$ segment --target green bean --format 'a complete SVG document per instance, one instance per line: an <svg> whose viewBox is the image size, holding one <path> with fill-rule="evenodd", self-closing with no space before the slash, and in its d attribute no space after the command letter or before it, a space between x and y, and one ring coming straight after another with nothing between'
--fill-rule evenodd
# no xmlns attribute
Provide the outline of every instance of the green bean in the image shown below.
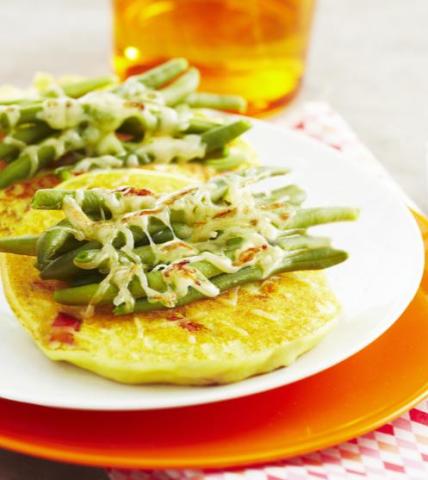
<svg viewBox="0 0 428 480"><path fill-rule="evenodd" d="M77 248L66 252L41 266L41 278L46 279L69 280L84 274L83 269L79 266L80 262L88 262L90 257L92 260L101 246L98 242L89 242ZM134 249L141 258L149 258L148 248L152 248L145 246L150 242L141 229L137 230L132 230L135 245L144 244ZM160 226L153 226L149 229L155 232L151 235L153 243L163 243L172 240L174 237L171 231L167 228L158 229ZM173 228L176 236L183 239L189 237L192 231L188 226L180 224L173 224ZM118 249L124 245L124 238L119 236L113 243L113 246ZM65 251L63 246L62 251Z"/></svg>
<svg viewBox="0 0 428 480"><path fill-rule="evenodd" d="M61 179L65 180L71 177L73 173L79 174L96 169L102 169L109 168L113 169L118 168L124 168L128 167L131 159L137 159L138 165L146 165L153 162L154 160L151 155L139 149L137 144L130 142L121 142L125 150L125 153L114 155L115 164L113 164L103 161L102 157L93 157L89 159L84 157L72 164L59 167L54 170L55 174L59 176ZM90 163L86 162L91 159Z"/></svg>
<svg viewBox="0 0 428 480"><path fill-rule="evenodd" d="M336 207L323 207L319 208L311 208L298 210L285 224L286 228L295 229L305 228L322 224L343 221L352 221L358 219L359 210L354 208Z"/></svg>
<svg viewBox="0 0 428 480"><path fill-rule="evenodd" d="M282 167L278 167L258 166L260 167L255 167L236 172L233 172L226 175L221 175L214 178L214 181L223 179L228 176L239 176L244 180L246 185L253 184L261 181L268 178L285 175L289 173L289 169Z"/></svg>
<svg viewBox="0 0 428 480"><path fill-rule="evenodd" d="M91 270L95 268L85 268L86 264L92 265L100 251L99 249L85 249L85 251L81 251L74 257L73 261L75 266L81 271L80 269L87 270L87 269ZM151 245L146 245L144 246L138 247L133 250L133 254L137 256L142 262L146 266L154 267L156 260L156 256ZM99 268L104 269L104 265L96 267Z"/></svg>
<svg viewBox="0 0 428 480"><path fill-rule="evenodd" d="M99 254L101 249L93 249L87 250L80 252L76 252L76 254L73 258L73 264L76 266L78 274L82 270L92 270L96 268L103 268L105 265L98 265L97 267L87 266L88 264L93 265L93 263ZM144 248L148 248L151 252L152 250L150 246L143 247ZM136 248L134 251L135 252Z"/></svg>
<svg viewBox="0 0 428 480"><path fill-rule="evenodd" d="M188 238L192 232L192 228L185 224L178 222L171 222L171 224L174 234L171 231L169 227L167 227L160 221L156 219L151 219L148 228L149 235L154 243L163 243L171 240L176 236L182 239ZM134 244L138 246L141 245L149 244L149 240L147 236L141 228L136 226L131 225L130 228L134 240ZM125 238L120 231L118 237L114 240L113 245L116 248L121 248L125 243Z"/></svg>
<svg viewBox="0 0 428 480"><path fill-rule="evenodd" d="M63 207L63 202L65 197L71 197L76 198L77 194L75 191L62 190L58 189L40 189L34 194L32 202L32 208L36 209L55 210L61 210ZM87 214L97 214L110 215L111 212L107 204L106 205L104 196L99 194L96 190L84 190L77 195L82 195L82 200L80 203L82 210ZM171 211L171 221L174 223L181 221L182 216L179 212ZM121 192L112 192L118 200L123 196ZM153 233L155 233L159 230L163 229L163 224L160 225L162 226L153 228Z"/></svg>
<svg viewBox="0 0 428 480"><path fill-rule="evenodd" d="M51 210L61 210L63 207L63 201L66 196L71 196L76 199L77 192L73 191L57 189L40 189L35 194L32 201L32 208L36 209ZM104 196L99 194L97 190L84 190L77 195L82 195L82 200L80 204L83 211L88 214L99 213L109 214L111 212L106 205ZM244 170L231 174L242 178L245 183L251 183L275 176L287 174L288 170L283 168L258 167L252 169ZM220 176L212 179L209 183L214 187L211 192L211 200L214 202L219 202L226 192L228 188L226 180L228 176ZM182 222L182 217L180 211L172 210L170 219L174 222ZM120 191L113 194L119 199L122 195Z"/></svg>
<svg viewBox="0 0 428 480"><path fill-rule="evenodd" d="M47 124L40 123L35 125L30 125L22 127L15 131L11 138L28 145L37 142L46 138L54 132ZM4 140L0 145L0 159L11 161L14 160L20 151L20 147L12 143L5 143Z"/></svg>
<svg viewBox="0 0 428 480"><path fill-rule="evenodd" d="M42 108L41 103L37 102L33 103L35 104L25 105L20 108L20 116L18 124L23 124L32 122L36 119L36 115L40 112Z"/></svg>
<svg viewBox="0 0 428 480"><path fill-rule="evenodd" d="M222 123L207 119L195 117L189 120L189 125L185 131L187 133L200 134L217 127L222 126Z"/></svg>
<svg viewBox="0 0 428 480"><path fill-rule="evenodd" d="M74 263L75 258L86 251L94 251L93 249L101 246L98 242L93 241L85 244L77 248L67 252L49 262L46 267L41 270L40 277L45 280L47 279L66 280L85 275L81 268L77 267Z"/></svg>
<svg viewBox="0 0 428 480"><path fill-rule="evenodd" d="M287 186L279 188L269 192L263 192L255 194L255 197L263 204L268 204L279 201L283 201L291 204L296 206L300 206L306 198L306 193L299 187L295 185L287 185Z"/></svg>
<svg viewBox="0 0 428 480"><path fill-rule="evenodd" d="M1 143L0 146L0 159L9 163L10 161L14 160L19 153L20 152L20 148L16 145L12 143Z"/></svg>
<svg viewBox="0 0 428 480"><path fill-rule="evenodd" d="M39 236L37 243L37 265L39 269L45 268L54 258L60 254L76 247L81 244L74 236L70 230L71 225L68 220L64 219L54 226L48 229Z"/></svg>
<svg viewBox="0 0 428 480"><path fill-rule="evenodd" d="M90 272L92 273L88 273L85 275L81 275L68 281L70 287L76 287L90 284L99 283L105 278L105 275L101 274L97 272Z"/></svg>
<svg viewBox="0 0 428 480"><path fill-rule="evenodd" d="M33 103L34 101L34 99L28 98L15 98L11 99L6 99L0 100L0 106L7 106L19 104L20 105L28 103Z"/></svg>
<svg viewBox="0 0 428 480"><path fill-rule="evenodd" d="M151 245L146 245L135 248L132 253L137 256L146 267L151 268L155 266L157 259L155 254ZM85 270L85 264L92 264L99 253L99 249L95 249L81 249L74 258L74 264L80 268ZM230 257L233 253L242 243L242 239L235 238L228 241L228 247L224 254ZM51 277L59 279L58 277Z"/></svg>
<svg viewBox="0 0 428 480"><path fill-rule="evenodd" d="M90 242L77 249L65 254L51 262L46 269L41 272L41 279L52 279L69 281L70 286L86 285L97 282L106 276L105 275L93 272L88 272L84 267L84 263L92 263L98 254L99 250L97 242ZM293 236L279 239L277 243L283 248L287 250L294 250L308 248L317 248L329 246L329 239L322 237ZM134 254L138 256L147 267L153 267L156 260L151 246L145 245L134 249ZM229 257L242 243L242 239L235 238L228 242L228 249L226 253Z"/></svg>
<svg viewBox="0 0 428 480"><path fill-rule="evenodd" d="M77 193L71 190L51 189L40 189L35 194L32 200L32 208L46 210L61 210L63 206L64 197L70 196L76 198ZM237 176L243 179L246 184L256 182L268 178L276 176L285 175L289 170L277 167L273 168L267 167L258 167L233 173L231 175ZM85 190L78 193L79 197L82 196L82 200L80 203L82 210L86 213L100 212L109 213L109 209L105 204L105 198L96 190ZM211 193L211 198L213 202L218 202L222 197L227 189L227 176L219 176L212 179L209 183L214 186ZM121 198L122 192L113 192L117 199ZM172 211L172 221L181 221L178 219L174 219L174 211Z"/></svg>
<svg viewBox="0 0 428 480"><path fill-rule="evenodd" d="M78 98L94 90L109 86L115 82L115 77L110 75L108 76L103 76L81 80L75 82L62 85L62 88L66 96L74 98Z"/></svg>
<svg viewBox="0 0 428 480"><path fill-rule="evenodd" d="M41 145L37 148L37 152L30 153L24 151L19 158L8 165L0 173L0 189L3 189L16 182L22 180L32 177L40 170L48 166L56 157L56 150L54 146L49 144ZM35 166L34 159L36 159L36 164Z"/></svg>
<svg viewBox="0 0 428 480"><path fill-rule="evenodd" d="M310 249L326 247L330 246L330 239L326 237L316 237L304 235L294 235L290 236L283 236L279 238L275 243L285 250L291 250Z"/></svg>
<svg viewBox="0 0 428 480"><path fill-rule="evenodd" d="M166 104L170 106L174 106L179 103L191 93L195 91L199 85L200 77L198 70L194 68L190 68L189 70L182 75L176 80L166 87L159 90L161 92Z"/></svg>
<svg viewBox="0 0 428 480"><path fill-rule="evenodd" d="M346 252L327 247L304 251L298 251L287 256L279 267L272 274L300 270L309 270L324 269L344 261L348 257ZM212 282L222 291L244 283L263 279L263 270L257 266L246 267L235 273L225 274L208 262L201 261L189 264L208 278L212 278ZM54 294L54 298L58 303L70 305L85 305L90 304L99 288L99 284L92 284L83 286L57 290ZM165 290L166 286L160 271L147 273L148 284L152 288L159 291ZM134 311L145 311L165 308L162 304L149 302L145 300L137 300ZM110 284L98 304L110 304L117 293L117 288ZM144 297L145 293L137 279L130 283L130 290L135 300ZM204 298L204 295L192 290L184 297L178 300L177 306L183 305L199 298ZM123 306L119 306L114 312L118 314L126 313Z"/></svg>
<svg viewBox="0 0 428 480"><path fill-rule="evenodd" d="M149 232L151 236L154 243L164 243L173 239L174 238L169 228L161 228L154 226L149 225ZM172 227L176 236L181 239L185 239L191 236L192 232L192 228L184 223L177 222L173 222Z"/></svg>
<svg viewBox="0 0 428 480"><path fill-rule="evenodd" d="M73 177L73 175L74 169L72 165L69 165L65 166L59 167L54 170L54 174L57 176L61 183Z"/></svg>
<svg viewBox="0 0 428 480"><path fill-rule="evenodd" d="M189 65L187 60L183 58L174 58L153 68L148 70L142 74L130 78L134 78L148 87L156 89L172 80L187 69Z"/></svg>
<svg viewBox="0 0 428 480"><path fill-rule="evenodd" d="M219 202L228 189L227 179L231 176L240 178L242 185L250 185L272 177L281 176L288 174L289 170L282 167L268 167L262 166L247 169L243 169L235 172L229 172L225 174L219 175L211 179L209 183L216 187L211 196L212 202Z"/></svg>
<svg viewBox="0 0 428 480"><path fill-rule="evenodd" d="M326 247L302 252L298 252L285 258L281 265L274 270L272 274L284 273L294 271L324 269L333 266L346 260L348 256L346 252ZM261 268L256 266L250 266L242 269L235 273L227 274L221 274L212 278L212 282L221 292L250 282L258 281L263 279L263 272ZM159 302L150 302L146 299L140 298L135 303L133 311L134 313L150 311L167 308ZM185 305L196 300L206 298L203 294L196 290L192 289L186 295L177 301L177 306ZM128 313L126 306L122 304L114 309L115 315L123 315ZM71 300L72 296L71 292L68 292L67 300Z"/></svg>
<svg viewBox="0 0 428 480"><path fill-rule="evenodd" d="M83 199L80 203L81 208L86 214L99 213L110 214L111 212L107 204L106 205L104 196L99 194L98 190L85 190L78 193L76 191L56 189L40 189L34 194L32 201L32 208L46 210L61 210L63 207L63 202L66 197L76 198L78 194ZM117 199L123 198L122 192L112 192Z"/></svg>
<svg viewBox="0 0 428 480"><path fill-rule="evenodd" d="M43 279L69 280L83 274L82 269L85 269L84 264L93 261L98 253L100 245L95 242L88 242L88 243L72 251L66 253L50 262L42 271L41 275ZM134 253L148 266L154 266L155 258L151 246L147 245L142 245L134 249ZM156 243L162 243L172 240L174 237L169 229L165 229L158 232L152 236L152 240ZM190 235L191 229L176 223L174 227L176 235L180 238L185 238ZM243 242L239 239L234 239L239 241L233 244L228 241L228 249L226 254L230 254ZM113 242L116 248L123 246L123 242Z"/></svg>
<svg viewBox="0 0 428 480"><path fill-rule="evenodd" d="M11 237L0 238L0 252L10 253L22 255L36 256L36 247L38 236L28 235L27 236Z"/></svg>
<svg viewBox="0 0 428 480"><path fill-rule="evenodd" d="M246 161L246 155L239 153L234 153L236 154L231 154L221 158L208 159L203 163L206 165L213 168L219 172L236 169Z"/></svg>
<svg viewBox="0 0 428 480"><path fill-rule="evenodd" d="M227 157L231 154L231 150L228 146L224 146L220 148L215 150L205 155L203 161L212 160L221 160Z"/></svg>
<svg viewBox="0 0 428 480"><path fill-rule="evenodd" d="M62 210L64 199L67 197L77 198L75 197L82 194L83 201L80 203L82 210L86 213L90 213L103 211L108 212L107 206L105 204L105 198L96 191L98 190L85 190L77 194L77 192L72 190L50 189L40 189L34 194L32 201L32 209L53 210ZM116 199L121 197L120 192L115 192Z"/></svg>
<svg viewBox="0 0 428 480"><path fill-rule="evenodd" d="M194 92L185 98L185 103L194 108L208 108L222 110L241 112L245 112L247 107L247 103L243 97L236 95L229 95L200 92Z"/></svg>
<svg viewBox="0 0 428 480"><path fill-rule="evenodd" d="M255 183L264 179L287 174L288 170L284 168L274 167L276 168L268 167L257 167L249 169L244 169L236 172L232 172L216 176L210 180L210 183L215 186L211 194L211 200L215 203L219 203L227 192L229 188L227 181L229 175L240 177L245 184Z"/></svg>
<svg viewBox="0 0 428 480"><path fill-rule="evenodd" d="M7 131L16 126L27 123L31 123L37 120L37 115L42 109L42 105L40 101L35 102L28 105L25 104L16 106L14 105L9 106L5 106L0 109L0 128Z"/></svg>
<svg viewBox="0 0 428 480"><path fill-rule="evenodd" d="M251 123L247 120L241 119L229 124L216 127L203 133L201 136L201 140L206 146L206 154L221 147L233 140L244 133L251 128Z"/></svg>
<svg viewBox="0 0 428 480"><path fill-rule="evenodd" d="M6 237L0 238L0 252L18 254L23 255L36 256L38 248L47 256L41 259L41 263L45 264L50 262L48 268L52 268L53 262L58 260L63 257L59 257L54 260L51 259L59 254L64 254L72 249L76 249L81 242L75 240L71 233L65 238L62 243L57 238L55 241L56 248L48 245L48 249L45 245L48 239L43 234L39 236L35 235L31 235L12 237ZM152 236L153 243L162 243L172 240L174 237L171 231L167 228L159 229L158 224L149 229L153 231ZM179 238L184 239L190 237L192 230L187 225L176 223L173 227L175 235ZM143 242L147 244L148 240L144 233L139 229L135 229L131 228L134 238L134 240L137 245ZM44 233L53 234L52 230L57 228L61 231L60 226L66 226L65 220L56 226L49 229ZM123 246L123 238L113 243L116 248ZM51 278L56 278L52 272Z"/></svg>

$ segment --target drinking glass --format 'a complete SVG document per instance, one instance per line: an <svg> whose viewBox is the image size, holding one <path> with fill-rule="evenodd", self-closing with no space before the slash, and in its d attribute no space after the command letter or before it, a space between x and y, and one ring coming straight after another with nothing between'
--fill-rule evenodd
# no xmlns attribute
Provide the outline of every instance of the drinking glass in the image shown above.
<svg viewBox="0 0 428 480"><path fill-rule="evenodd" d="M113 0L114 18L114 65L117 72L122 78L141 72L170 58L178 56L185 57L202 72L201 90L220 93L235 93L245 96L249 103L249 114L259 113L286 103L296 94L303 76L314 5L314 0Z"/></svg>

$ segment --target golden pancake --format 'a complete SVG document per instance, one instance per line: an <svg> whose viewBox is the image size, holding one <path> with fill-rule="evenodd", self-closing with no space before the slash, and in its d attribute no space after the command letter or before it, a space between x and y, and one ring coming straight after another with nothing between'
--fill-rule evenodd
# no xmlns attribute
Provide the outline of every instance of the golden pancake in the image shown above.
<svg viewBox="0 0 428 480"><path fill-rule="evenodd" d="M23 217L30 209L31 200L34 194L38 189L47 188L52 188L60 182L55 175L43 175L10 186L3 190L0 190L0 236L15 236L21 227L21 221Z"/></svg>
<svg viewBox="0 0 428 480"><path fill-rule="evenodd" d="M322 272L302 272L277 275L262 282L256 282L230 290L215 298L197 301L182 307L117 317L106 310L97 310L91 318L84 318L82 309L61 306L52 300L52 292L58 282L42 282L33 264L34 258L9 254L3 255L1 268L6 295L17 317L49 359L69 362L108 378L125 383L168 383L201 385L232 382L289 365L300 355L315 346L332 327L339 310L339 305ZM115 187L126 184L161 191L168 191L184 186L188 181L185 177L140 170L123 170L112 172L96 172L74 178L62 184L61 188L75 189L84 186ZM38 233L59 220L61 212L31 211L24 217L18 233Z"/></svg>

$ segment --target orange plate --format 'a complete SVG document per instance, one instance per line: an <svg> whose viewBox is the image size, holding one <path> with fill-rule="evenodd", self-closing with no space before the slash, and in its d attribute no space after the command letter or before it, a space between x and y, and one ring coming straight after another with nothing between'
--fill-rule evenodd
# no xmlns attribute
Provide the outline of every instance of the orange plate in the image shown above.
<svg viewBox="0 0 428 480"><path fill-rule="evenodd" d="M102 466L153 468L177 467L223 467L275 460L330 446L370 431L396 417L424 398L428 391L428 270L427 268L420 289L404 314L383 336L365 349L342 363L314 376L282 388L240 399L202 406L156 411L124 412L90 412L47 408L1 400L0 446L32 455L63 461ZM428 254L428 218L419 220Z"/></svg>

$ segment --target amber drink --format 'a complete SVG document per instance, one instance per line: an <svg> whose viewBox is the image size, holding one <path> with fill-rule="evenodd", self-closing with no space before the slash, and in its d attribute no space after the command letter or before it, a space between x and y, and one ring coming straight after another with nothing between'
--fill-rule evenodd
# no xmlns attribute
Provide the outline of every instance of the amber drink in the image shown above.
<svg viewBox="0 0 428 480"><path fill-rule="evenodd" d="M113 0L114 14L114 66L120 76L125 77L142 71L172 57L183 56L202 71L202 89L207 91L242 94L249 102L251 114L268 110L285 103L295 95L303 76L314 1L310 0Z"/></svg>

